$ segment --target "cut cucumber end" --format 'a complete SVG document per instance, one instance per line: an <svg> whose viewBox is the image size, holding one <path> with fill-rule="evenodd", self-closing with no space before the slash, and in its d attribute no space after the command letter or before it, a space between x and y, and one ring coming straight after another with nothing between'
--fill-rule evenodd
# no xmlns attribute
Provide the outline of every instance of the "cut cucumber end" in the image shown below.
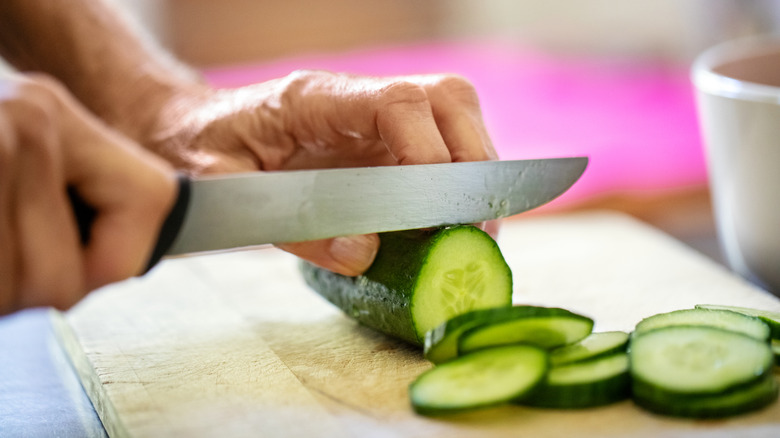
<svg viewBox="0 0 780 438"><path fill-rule="evenodd" d="M431 369L419 376L410 386L409 392L412 405L416 412L425 415L439 415L486 407L505 403L522 396L535 388L543 380L548 368L548 357L544 350L532 346L522 345L513 345L482 350L456 359Z"/></svg>
<svg viewBox="0 0 780 438"><path fill-rule="evenodd" d="M473 226L459 226L442 230L429 251L428 255L419 273L412 297L411 306L412 317L418 337L423 342L427 332L455 316L474 310L480 309L511 306L512 284L511 271L493 239L483 231Z"/></svg>

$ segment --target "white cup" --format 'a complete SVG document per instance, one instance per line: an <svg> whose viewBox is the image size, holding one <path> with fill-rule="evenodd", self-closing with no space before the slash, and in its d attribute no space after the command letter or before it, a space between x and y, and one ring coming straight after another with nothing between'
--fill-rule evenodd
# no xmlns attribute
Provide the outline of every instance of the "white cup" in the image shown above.
<svg viewBox="0 0 780 438"><path fill-rule="evenodd" d="M708 163L709 179L719 240L727 261L734 271L775 294L780 295L780 37L760 37L730 42L711 48L698 57L692 67L692 79L696 88L699 117Z"/></svg>

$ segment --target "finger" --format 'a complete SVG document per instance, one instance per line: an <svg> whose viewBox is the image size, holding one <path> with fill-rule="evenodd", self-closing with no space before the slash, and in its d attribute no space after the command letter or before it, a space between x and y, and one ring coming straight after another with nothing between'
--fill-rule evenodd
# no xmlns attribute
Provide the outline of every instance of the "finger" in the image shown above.
<svg viewBox="0 0 780 438"><path fill-rule="evenodd" d="M425 89L431 103L433 116L450 153L452 161L473 161L494 160L498 158L484 124L480 108L479 99L475 89L469 82L459 76L448 75L444 76L432 76L418 77L421 84Z"/></svg>
<svg viewBox="0 0 780 438"><path fill-rule="evenodd" d="M172 206L176 188L175 174L167 163L107 127L94 118L59 85L51 80L42 79L38 82L53 100L58 116L57 132L61 139L63 177L84 201L98 212L90 230L90 239L86 248L80 248L81 256L76 259L82 263L83 283L88 290L141 273L150 255L159 230L167 212Z"/></svg>
<svg viewBox="0 0 780 438"><path fill-rule="evenodd" d="M16 244L13 231L15 220L13 213L13 202L14 180L16 173L15 158L16 140L10 125L4 116L2 108L0 108L0 315L10 312L14 309L16 282Z"/></svg>
<svg viewBox="0 0 780 438"><path fill-rule="evenodd" d="M61 159L52 116L40 106L21 105L16 110L18 120L35 121L35 126L25 123L18 123L16 127L20 147L17 183L15 188L16 228L18 233L19 255L19 304L23 307L50 305L65 309L77 301L85 294L78 237L69 204L66 199L64 178L61 168Z"/></svg>
<svg viewBox="0 0 780 438"><path fill-rule="evenodd" d="M452 158L443 137L437 126L426 90L413 82L395 82L384 88L375 96L376 114L376 125L379 136L399 164L418 164L450 162Z"/></svg>
<svg viewBox="0 0 780 438"><path fill-rule="evenodd" d="M352 276L360 275L369 268L375 257L379 247L379 237L375 234L368 234L305 242L282 244L276 246L314 264L321 267L343 275Z"/></svg>
<svg viewBox="0 0 780 438"><path fill-rule="evenodd" d="M78 147L68 148L68 160L79 165L69 168L76 189L85 202L97 210L97 215L92 225L89 244L84 251L85 279L87 287L92 289L142 273L150 257L162 224L173 203L177 187L174 172L167 166L124 138L101 130L79 135Z"/></svg>

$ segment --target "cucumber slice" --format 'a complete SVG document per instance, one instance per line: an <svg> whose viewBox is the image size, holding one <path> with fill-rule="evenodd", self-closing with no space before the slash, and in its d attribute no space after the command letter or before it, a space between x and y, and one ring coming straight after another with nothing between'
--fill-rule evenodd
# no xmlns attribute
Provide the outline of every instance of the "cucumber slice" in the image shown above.
<svg viewBox="0 0 780 438"><path fill-rule="evenodd" d="M458 341L458 354L462 355L480 349L500 345L515 344L519 343L533 345L547 349L551 349L582 340L592 332L593 320L587 317L559 308L546 308L545 314L533 315L518 319L473 327L463 332Z"/></svg>
<svg viewBox="0 0 780 438"><path fill-rule="evenodd" d="M542 381L548 370L548 357L546 351L532 346L524 345L513 345L482 350L453 360L424 372L410 386L409 391L411 403L416 412L425 415L437 415L474 409L506 403L531 391Z"/></svg>
<svg viewBox="0 0 780 438"><path fill-rule="evenodd" d="M719 394L755 382L771 372L774 359L768 343L746 335L718 328L702 326L670 326L649 331L632 339L629 347L632 379L635 385L645 385L662 394L661 398ZM652 391L644 391L653 399Z"/></svg>
<svg viewBox="0 0 780 438"><path fill-rule="evenodd" d="M606 405L627 399L630 395L630 386L629 360L627 353L615 353L584 362L578 362L556 367L552 367L542 385L518 403L528 406L563 409L584 408Z"/></svg>
<svg viewBox="0 0 780 438"><path fill-rule="evenodd" d="M720 328L745 334L760 340L768 341L770 334L770 328L758 318L727 310L693 309L684 309L651 316L642 320L636 326L632 336L639 336L645 332L664 327L686 325L694 325Z"/></svg>
<svg viewBox="0 0 780 438"><path fill-rule="evenodd" d="M775 364L780 367L780 340L773 339L771 342L770 347L775 357Z"/></svg>
<svg viewBox="0 0 780 438"><path fill-rule="evenodd" d="M774 376L768 374L752 384L722 393L682 398L675 394L659 391L655 387L639 382L635 382L632 389L634 402L641 407L650 411L664 415L693 418L722 418L759 410L775 402L778 396L778 385Z"/></svg>
<svg viewBox="0 0 780 438"><path fill-rule="evenodd" d="M588 336L579 342L554 349L550 353L550 357L551 365L555 367L570 363L578 362L586 360L592 360L599 357L610 355L619 352L625 352L628 344L629 337L628 333L620 331L605 332L593 333Z"/></svg>
<svg viewBox="0 0 780 438"><path fill-rule="evenodd" d="M699 304L694 307L701 309L714 310L727 310L759 318L770 327L772 339L780 339L780 312L774 312L744 307L706 304Z"/></svg>
<svg viewBox="0 0 780 438"><path fill-rule="evenodd" d="M380 248L373 264L363 276L346 277L307 263L301 264L301 271L305 280L310 287L350 316L365 325L416 345L422 345L426 332L454 316L476 309L511 306L512 286L512 274L496 243L488 234L473 226L465 225L426 231L418 230L380 234Z"/></svg>
<svg viewBox="0 0 780 438"><path fill-rule="evenodd" d="M424 348L425 357L437 365L458 356L458 340L465 331L478 326L501 323L532 317L561 315L561 309L534 306L516 305L518 306L476 310L459 315L443 323L426 333Z"/></svg>

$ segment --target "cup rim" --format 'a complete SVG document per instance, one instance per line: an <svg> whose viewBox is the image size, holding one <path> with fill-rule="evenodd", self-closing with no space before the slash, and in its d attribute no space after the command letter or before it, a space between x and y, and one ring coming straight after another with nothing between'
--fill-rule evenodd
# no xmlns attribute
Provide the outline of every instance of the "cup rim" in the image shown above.
<svg viewBox="0 0 780 438"><path fill-rule="evenodd" d="M780 103L780 87L738 79L722 75L713 71L716 66L750 56L773 52L780 54L780 34L773 34L743 38L725 42L714 46L706 50L696 58L691 68L691 79L697 89L702 92L717 96L777 104Z"/></svg>

